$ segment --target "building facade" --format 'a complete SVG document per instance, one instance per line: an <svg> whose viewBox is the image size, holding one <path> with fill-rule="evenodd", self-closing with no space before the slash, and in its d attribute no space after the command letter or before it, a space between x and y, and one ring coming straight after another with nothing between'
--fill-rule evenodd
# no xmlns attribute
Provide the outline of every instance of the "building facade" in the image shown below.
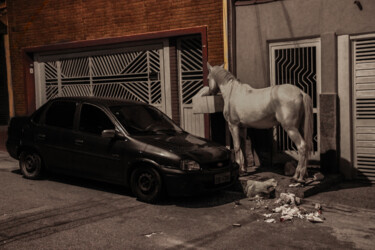
<svg viewBox="0 0 375 250"><path fill-rule="evenodd" d="M373 156L375 152L375 111L374 107L375 97L375 30L375 2L371 0L352 1L348 0L258 0L256 1L229 1L229 28L232 69L241 80L257 88L286 83L294 84L310 94L313 100L315 121L314 158L320 161L323 170L327 172L341 172L348 178L358 178L375 181L375 161ZM294 147L282 132L275 129L270 133L277 151L294 151Z"/></svg>
<svg viewBox="0 0 375 250"><path fill-rule="evenodd" d="M206 115L196 115L192 113L192 97L204 86L207 73L206 61L218 64L223 62L223 2L214 0L197 1L191 0L174 1L170 0L151 0L137 1L121 0L99 1L75 1L39 0L35 1L15 0L8 3L9 26L13 103L15 115L28 115L48 100L57 96L72 96L83 95L132 99L147 102L159 108L171 117L175 122L188 131L203 137L212 137L210 117Z"/></svg>

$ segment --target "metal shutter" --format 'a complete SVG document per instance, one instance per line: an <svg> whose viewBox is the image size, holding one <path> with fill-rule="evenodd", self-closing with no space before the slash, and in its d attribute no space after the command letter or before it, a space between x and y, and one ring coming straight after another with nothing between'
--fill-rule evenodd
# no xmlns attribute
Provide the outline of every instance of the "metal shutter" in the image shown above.
<svg viewBox="0 0 375 250"><path fill-rule="evenodd" d="M375 182L375 39L367 39L354 41L354 56L354 72L353 76L354 82L353 98L354 102L354 146L355 166L357 169L357 178L360 179Z"/></svg>

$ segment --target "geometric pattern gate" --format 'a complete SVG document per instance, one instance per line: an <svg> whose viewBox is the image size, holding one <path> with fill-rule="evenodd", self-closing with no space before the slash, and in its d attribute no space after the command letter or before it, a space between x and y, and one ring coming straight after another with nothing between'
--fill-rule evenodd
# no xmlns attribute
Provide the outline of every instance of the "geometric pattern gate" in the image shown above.
<svg viewBox="0 0 375 250"><path fill-rule="evenodd" d="M115 98L140 101L150 104L165 112L165 95L161 71L162 49L146 49L136 51L126 52L93 54L88 56L81 56L77 53L71 57L45 61L40 63L41 90L43 97L43 103L56 97L83 96L89 96Z"/></svg>
<svg viewBox="0 0 375 250"><path fill-rule="evenodd" d="M289 44L283 44L271 45L271 79L272 85L291 84L298 87L306 93L310 95L313 103L313 117L314 121L313 136L313 158L318 159L319 157L319 147L318 120L319 104L320 70L320 43L318 42L313 43L309 42L305 43L295 43ZM297 149L295 144L291 140L279 124L274 130L274 139L277 152L283 152L293 156L297 156Z"/></svg>
<svg viewBox="0 0 375 250"><path fill-rule="evenodd" d="M181 126L187 131L195 135L205 137L204 114L193 114L193 108L192 99L203 87L203 64L202 41L200 36L193 36L191 37L186 37L178 39L177 45L178 49L178 61L179 83L180 114L181 121L180 122Z"/></svg>

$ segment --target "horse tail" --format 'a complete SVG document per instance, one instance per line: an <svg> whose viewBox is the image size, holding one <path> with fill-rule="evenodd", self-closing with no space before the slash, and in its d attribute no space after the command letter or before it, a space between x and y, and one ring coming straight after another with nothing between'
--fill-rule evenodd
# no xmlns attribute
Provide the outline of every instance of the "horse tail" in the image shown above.
<svg viewBox="0 0 375 250"><path fill-rule="evenodd" d="M313 110L312 101L309 95L303 92L304 113L304 125L303 129L304 139L307 145L306 152L307 150L307 155L310 155L313 151Z"/></svg>

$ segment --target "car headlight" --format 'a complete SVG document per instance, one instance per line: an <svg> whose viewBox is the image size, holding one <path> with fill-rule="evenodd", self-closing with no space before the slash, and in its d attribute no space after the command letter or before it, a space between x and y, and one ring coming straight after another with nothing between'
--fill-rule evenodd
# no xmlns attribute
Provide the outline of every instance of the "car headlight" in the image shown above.
<svg viewBox="0 0 375 250"><path fill-rule="evenodd" d="M192 171L196 170L200 170L200 165L196 161L190 160L182 160L181 163L181 169L184 170Z"/></svg>

